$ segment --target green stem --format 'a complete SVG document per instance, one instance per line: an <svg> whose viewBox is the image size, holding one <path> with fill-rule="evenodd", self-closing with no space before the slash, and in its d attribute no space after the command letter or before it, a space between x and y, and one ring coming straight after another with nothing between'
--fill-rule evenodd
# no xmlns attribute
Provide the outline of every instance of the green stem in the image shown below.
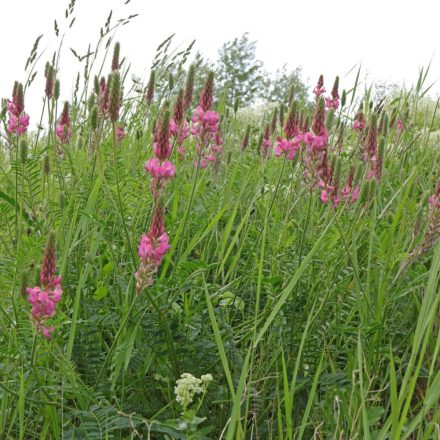
<svg viewBox="0 0 440 440"><path fill-rule="evenodd" d="M302 262L303 255L302 255L305 238L310 219L311 209L313 194L313 190L310 190L308 201L307 211L306 218L303 230L301 236L298 255L299 260L298 261L298 266L299 268ZM295 319L292 319L290 335L290 352L292 355L293 349L293 343L295 327ZM295 313L295 309L296 301L298 294L298 284L296 285L294 294L293 299L292 313Z"/></svg>
<svg viewBox="0 0 440 440"><path fill-rule="evenodd" d="M130 236L128 231L124 214L121 195L120 188L118 167L116 145L116 141L115 122L112 125L113 149L113 157L115 170L116 190L117 188L118 205L120 213L121 220L123 224L123 227L127 242L127 246L128 246L131 254L133 263L133 267L136 268L137 260L133 248L131 244Z"/></svg>

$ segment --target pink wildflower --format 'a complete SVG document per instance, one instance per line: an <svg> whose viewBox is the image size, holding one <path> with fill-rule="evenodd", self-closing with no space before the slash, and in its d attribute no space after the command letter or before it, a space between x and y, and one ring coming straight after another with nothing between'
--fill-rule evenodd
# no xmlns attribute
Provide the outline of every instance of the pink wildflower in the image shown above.
<svg viewBox="0 0 440 440"><path fill-rule="evenodd" d="M336 110L338 109L339 105L339 99L337 99L327 98L329 97L325 98L325 104L328 109L332 108Z"/></svg>
<svg viewBox="0 0 440 440"><path fill-rule="evenodd" d="M104 77L101 77L101 78L99 82L99 99L100 109L103 116L107 115L109 100L109 88Z"/></svg>
<svg viewBox="0 0 440 440"><path fill-rule="evenodd" d="M184 141L188 138L190 130L189 129L187 122L184 120L181 121L180 125L174 120L176 119L171 119L170 122L170 131L172 136L177 139L177 142L179 146L183 144Z"/></svg>
<svg viewBox="0 0 440 440"><path fill-rule="evenodd" d="M351 167L348 175L345 187L340 191L340 195L341 199L346 200L350 202L354 202L358 199L359 195L359 187L357 186L353 187L354 173L354 169L355 168Z"/></svg>
<svg viewBox="0 0 440 440"><path fill-rule="evenodd" d="M181 145L177 147L177 151L179 155L179 156L182 160L186 155L186 150L184 146Z"/></svg>
<svg viewBox="0 0 440 440"><path fill-rule="evenodd" d="M165 232L158 237L151 237L144 233L142 235L140 243L138 247L138 254L141 259L146 260L151 260L151 261L155 267L159 266L168 251L170 247L168 234Z"/></svg>
<svg viewBox="0 0 440 440"><path fill-rule="evenodd" d="M204 84L200 97L199 106L204 110L202 111L207 111L211 109L212 107L213 102L214 82L214 72L210 71Z"/></svg>
<svg viewBox="0 0 440 440"><path fill-rule="evenodd" d="M311 130L303 135L302 139L308 148L308 149L312 151L321 150L325 150L327 146L328 134L325 125L325 106L323 98L319 98L315 106L314 118L313 118Z"/></svg>
<svg viewBox="0 0 440 440"><path fill-rule="evenodd" d="M265 158L268 157L271 143L270 142L270 134L271 128L269 124L267 124L264 131L262 143L261 148L261 156Z"/></svg>
<svg viewBox="0 0 440 440"><path fill-rule="evenodd" d="M339 77L336 77L331 93L331 97L326 98L325 100L326 108L332 108L335 110L337 110L339 106L339 95L338 91L339 83Z"/></svg>
<svg viewBox="0 0 440 440"><path fill-rule="evenodd" d="M8 133L13 134L17 134L15 135L19 136L23 134L27 131L27 127L29 126L29 121L30 117L25 112L22 116L18 117L12 114L9 117L7 129Z"/></svg>
<svg viewBox="0 0 440 440"><path fill-rule="evenodd" d="M219 129L219 123L220 117L218 113L212 110L204 111L202 107L198 106L194 111L191 117L192 124L190 131L191 135L196 138L196 149L200 157L197 162L200 162L200 167L203 168L207 165L206 160L203 160L206 150L210 149L214 145L221 145L222 143L218 133Z"/></svg>
<svg viewBox="0 0 440 440"><path fill-rule="evenodd" d="M125 137L125 132L123 128L118 126L115 130L117 139L120 143Z"/></svg>
<svg viewBox="0 0 440 440"><path fill-rule="evenodd" d="M61 276L55 277L56 267L55 240L52 233L47 243L43 259L42 269L40 275L41 287L27 288L26 291L29 295L28 300L32 305L31 316L36 328L37 332L41 332L45 338L49 338L54 329L53 325L47 326L46 321L55 315L56 306L61 300L62 294L61 283L62 279Z"/></svg>
<svg viewBox="0 0 440 440"><path fill-rule="evenodd" d="M55 130L59 141L63 145L68 143L70 141L71 135L70 121L69 112L69 106L68 102L65 102L63 110Z"/></svg>
<svg viewBox="0 0 440 440"><path fill-rule="evenodd" d="M46 63L45 72L44 74L46 79L45 89L45 93L46 95L49 99L53 97L54 89L55 74L55 70L53 66L49 63Z"/></svg>
<svg viewBox="0 0 440 440"><path fill-rule="evenodd" d="M150 174L151 177L157 179L164 178L166 179L174 177L176 168L171 162L167 161L160 162L158 158L152 158L146 162L145 167L146 171Z"/></svg>
<svg viewBox="0 0 440 440"><path fill-rule="evenodd" d="M151 177L150 188L152 192L154 200L154 211L152 223L148 234L142 234L138 250L138 254L141 260L139 267L135 274L136 284L136 290L138 294L145 288L149 286L153 283L153 275L156 271L170 247L169 244L169 239L164 226L164 213L161 204L161 200L159 196L163 190L168 179L174 177L176 168L171 162L167 160L171 152L171 148L169 138L171 134L170 123L170 113L165 107L160 114L159 121L155 128L153 149L156 157L146 161L145 168Z"/></svg>
<svg viewBox="0 0 440 440"><path fill-rule="evenodd" d="M8 121L7 130L9 134L14 134L18 136L22 135L26 132L29 125L29 121L30 117L24 111L24 96L23 87L21 83L15 82L14 84L12 100L8 100L7 104L7 108L9 113L9 117Z"/></svg>
<svg viewBox="0 0 440 440"><path fill-rule="evenodd" d="M324 93L325 93L326 89L324 87L324 80L323 75L320 75L318 82L316 86L313 90L313 92L315 95L317 99Z"/></svg>
<svg viewBox="0 0 440 440"><path fill-rule="evenodd" d="M363 113L360 109L356 116L356 118L353 124L353 129L359 132L362 132L365 128L365 118Z"/></svg>
<svg viewBox="0 0 440 440"><path fill-rule="evenodd" d="M137 292L139 293L146 287L150 286L153 282L153 276L169 249L170 248L168 235L165 230L163 210L159 205L155 205L152 223L148 234L142 234L138 248L138 254L141 260L140 265L135 274Z"/></svg>
<svg viewBox="0 0 440 440"><path fill-rule="evenodd" d="M277 157L280 157L284 152L288 160L293 160L295 156L296 152L300 150L299 140L290 141L286 139L281 138L281 136L277 136L277 141L274 147L274 152Z"/></svg>

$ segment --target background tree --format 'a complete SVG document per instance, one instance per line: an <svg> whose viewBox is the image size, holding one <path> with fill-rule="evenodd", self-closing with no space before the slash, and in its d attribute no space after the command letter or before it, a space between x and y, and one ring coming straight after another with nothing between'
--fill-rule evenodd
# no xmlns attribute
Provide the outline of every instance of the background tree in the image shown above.
<svg viewBox="0 0 440 440"><path fill-rule="evenodd" d="M247 32L240 37L225 43L219 51L219 58L217 63L216 76L216 81L219 89L227 88L228 105L232 105L237 97L242 105L249 105L253 103L258 96L258 92L263 83L263 77L262 62L256 59L256 41L251 41L248 36Z"/></svg>
<svg viewBox="0 0 440 440"><path fill-rule="evenodd" d="M278 103L288 107L290 98L292 97L296 100L307 100L307 87L302 80L301 75L302 67L298 67L292 71L288 72L285 64L281 69L277 69L275 76L270 76L267 72L264 77L263 84L260 90L259 97L265 101Z"/></svg>

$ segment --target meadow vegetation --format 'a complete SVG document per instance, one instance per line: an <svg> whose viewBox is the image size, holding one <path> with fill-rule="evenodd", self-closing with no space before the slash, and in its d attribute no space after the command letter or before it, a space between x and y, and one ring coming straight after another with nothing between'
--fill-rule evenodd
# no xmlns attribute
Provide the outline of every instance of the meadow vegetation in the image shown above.
<svg viewBox="0 0 440 440"><path fill-rule="evenodd" d="M110 16L94 49L82 56L73 51L82 67L70 100L60 101L59 54L45 61L36 42L26 65L27 81L14 83L11 96L2 102L0 160L0 431L3 439L372 439L434 439L440 437L440 284L440 172L437 103L428 99L427 69L422 69L416 86L376 96L373 89L360 81L360 73L351 87L341 90L338 80L321 78L309 91L296 75L278 73L279 83L260 77L266 88L255 100L247 95L253 86L240 84L240 70L226 69L217 75L200 61L191 64L193 44L181 51L173 50L173 37L160 44L146 82L129 76L129 62L113 34L125 21L113 22ZM26 94L43 62L45 83L42 113L28 116ZM65 12L70 21L74 12L74 1Z"/></svg>

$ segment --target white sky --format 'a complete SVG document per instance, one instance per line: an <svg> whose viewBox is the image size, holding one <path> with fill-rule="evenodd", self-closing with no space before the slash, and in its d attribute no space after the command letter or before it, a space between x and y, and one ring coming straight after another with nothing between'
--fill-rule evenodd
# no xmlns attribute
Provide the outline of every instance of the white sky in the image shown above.
<svg viewBox="0 0 440 440"><path fill-rule="evenodd" d="M361 63L370 80L376 79L412 85L417 79L419 66L427 66L432 57L430 80L435 82L440 76L440 36L439 32L440 0L372 0L368 1L348 0L218 0L209 2L205 0L133 0L125 6L123 0L78 0L75 10L76 22L67 35L61 66L62 97L68 98L79 66L67 47L72 47L80 54L85 54L89 42L95 43L100 29L112 8L114 20L135 13L141 14L130 25L119 28L116 39L121 42L122 52L132 63L132 73L145 77L158 44L171 34L176 33L175 42L187 46L192 39L197 39L195 48L214 60L218 50L225 41L249 31L251 39L258 40L257 55L264 63L266 69L272 71L286 63L290 69L302 65L305 80L314 85L319 74L323 73L329 90L336 74L340 75L346 87L352 84L353 76L344 79L344 75L357 63ZM10 95L14 79L24 81L24 65L34 41L39 34L45 34L39 47L46 48L39 69L39 82L35 82L26 97L26 106L34 125L39 117L30 112L39 110L44 87L42 76L45 62L50 59L55 48L53 20L57 18L62 32L66 25L63 15L69 0L1 0L0 35L2 43L2 66L0 70L0 96L6 97ZM440 82L433 87L433 96L440 92Z"/></svg>

